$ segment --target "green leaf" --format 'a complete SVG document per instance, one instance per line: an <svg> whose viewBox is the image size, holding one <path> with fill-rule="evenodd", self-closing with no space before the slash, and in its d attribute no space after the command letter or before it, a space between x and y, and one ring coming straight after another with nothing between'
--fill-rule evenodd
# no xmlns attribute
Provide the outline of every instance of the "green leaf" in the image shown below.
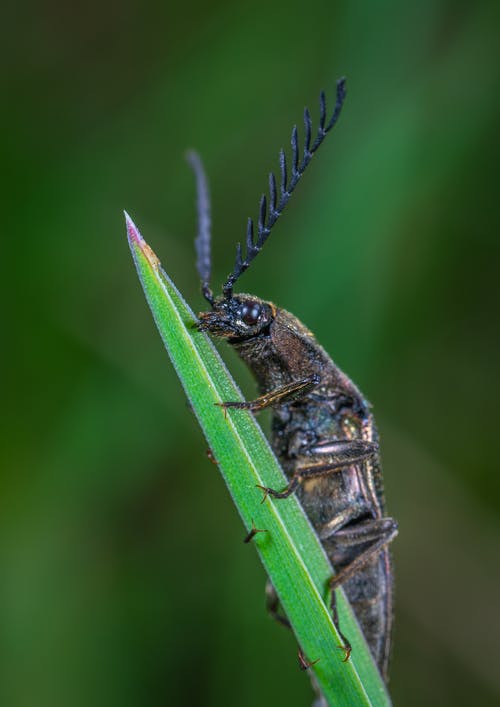
<svg viewBox="0 0 500 707"><path fill-rule="evenodd" d="M257 528L267 530L254 536L253 543L274 586L304 654L310 661L319 660L311 669L329 705L390 705L390 700L356 620L342 591L338 591L338 606L341 625L353 648L351 659L343 663L344 652L339 648L341 641L332 622L328 606L328 583L332 570L319 541L295 496L278 502L269 498L262 504L262 491L256 488L257 484L278 488L286 486L287 481L260 428L248 411L230 409L226 412L214 404L227 400L241 400L242 396L211 341L195 328L196 318L160 265L159 260L141 236L130 218L126 216L129 242L139 277L158 329L211 450L248 532L254 523Z"/></svg>

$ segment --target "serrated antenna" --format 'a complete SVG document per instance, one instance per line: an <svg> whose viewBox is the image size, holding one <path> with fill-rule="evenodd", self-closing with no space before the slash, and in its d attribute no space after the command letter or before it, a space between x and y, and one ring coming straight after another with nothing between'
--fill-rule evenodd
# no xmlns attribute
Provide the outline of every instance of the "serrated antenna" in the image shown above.
<svg viewBox="0 0 500 707"><path fill-rule="evenodd" d="M302 160L299 156L299 147L297 126L293 127L291 135L292 156L290 178L288 178L288 166L284 150L280 150L280 174L279 197L278 202L278 189L275 175L271 172L269 176L269 205L265 194L261 196L256 237L254 233L254 223L252 219L248 218L246 240L246 253L243 258L241 243L237 245L236 259L234 268L223 286L223 293L226 298L231 298L234 285L237 280L259 253L270 234L271 230L286 206L296 186L317 150L330 130L334 127L340 115L346 95L346 82L344 78L337 80L336 101L333 113L327 124L326 119L327 110L325 93L321 91L319 99L320 109L318 130L315 138L311 146L312 132L312 121L308 107L304 111L304 123L305 133Z"/></svg>
<svg viewBox="0 0 500 707"><path fill-rule="evenodd" d="M197 198L198 232L195 241L195 245L197 256L196 266L201 280L201 290L203 295L212 306L214 302L214 298L210 287L211 271L211 218L210 197L207 180L201 159L197 152L193 151L189 151L186 155L186 159L194 172L196 180Z"/></svg>

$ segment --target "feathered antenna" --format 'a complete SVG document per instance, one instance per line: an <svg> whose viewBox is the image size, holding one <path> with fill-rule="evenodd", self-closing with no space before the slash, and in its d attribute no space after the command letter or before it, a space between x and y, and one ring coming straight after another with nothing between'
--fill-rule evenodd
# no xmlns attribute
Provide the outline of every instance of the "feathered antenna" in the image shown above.
<svg viewBox="0 0 500 707"><path fill-rule="evenodd" d="M321 91L319 101L320 107L319 124L317 134L311 146L312 130L312 122L309 110L305 107L304 114L305 135L302 159L299 164L299 148L297 126L293 127L291 138L292 153L291 168L291 175L288 182L288 169L286 157L284 150L280 150L280 172L279 203L277 199L277 184L275 175L271 172L269 176L269 208L265 194L261 196L257 230L257 238L254 237L254 224L252 219L248 218L246 240L246 254L243 259L241 244L238 242L234 269L223 286L223 293L226 298L232 297L233 286L242 273L246 270L262 248L275 224L289 200L297 184L315 153L328 133L336 123L340 115L346 94L345 77L337 80L336 101L333 113L328 123L326 123L326 100L325 93Z"/></svg>
<svg viewBox="0 0 500 707"><path fill-rule="evenodd" d="M197 257L196 265L201 281L201 290L204 297L213 307L214 299L210 286L211 270L211 225L210 198L208 184L202 162L200 156L194 151L189 151L186 155L186 159L194 171L196 180L197 194L198 232L195 242Z"/></svg>

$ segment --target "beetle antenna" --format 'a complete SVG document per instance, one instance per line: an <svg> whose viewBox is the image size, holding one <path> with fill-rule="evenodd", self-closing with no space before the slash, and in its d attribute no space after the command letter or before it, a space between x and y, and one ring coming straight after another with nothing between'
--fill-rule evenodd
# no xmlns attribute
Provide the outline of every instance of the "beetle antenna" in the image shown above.
<svg viewBox="0 0 500 707"><path fill-rule="evenodd" d="M250 217L247 225L246 254L243 259L241 245L238 244L234 269L223 286L223 293L226 298L231 298L235 282L248 267L262 248L275 224L288 202L296 186L317 150L327 134L335 125L340 115L346 95L346 81L344 77L337 81L335 106L330 120L326 123L326 100L325 93L321 91L319 100L320 106L319 124L315 139L311 145L312 121L308 107L304 111L304 126L305 132L303 152L300 160L299 153L298 131L296 126L292 129L291 138L292 153L291 166L291 173L288 177L288 168L286 156L284 150L280 150L280 174L279 197L278 201L278 189L275 175L271 172L269 176L269 205L265 195L261 196L256 238L254 235L254 223Z"/></svg>
<svg viewBox="0 0 500 707"><path fill-rule="evenodd" d="M195 245L197 256L196 266L201 280L201 291L206 300L213 306L214 302L214 297L210 287L211 269L211 218L210 197L207 180L201 159L198 153L194 151L189 151L186 155L186 159L193 170L196 178L198 223L198 233L195 241Z"/></svg>

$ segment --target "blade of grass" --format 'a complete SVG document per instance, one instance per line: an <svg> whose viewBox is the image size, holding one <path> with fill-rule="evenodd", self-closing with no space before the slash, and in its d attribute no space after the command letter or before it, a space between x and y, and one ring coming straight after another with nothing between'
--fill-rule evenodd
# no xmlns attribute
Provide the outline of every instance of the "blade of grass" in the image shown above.
<svg viewBox="0 0 500 707"><path fill-rule="evenodd" d="M126 215L128 239L138 274L155 321L174 366L247 530L252 529L252 523L268 531L255 536L254 543L294 630L299 644L307 657L318 662L311 668L326 700L330 706L375 705L390 705L390 700L355 618L343 593L339 592L338 605L341 624L353 647L352 658L344 664L339 638L329 614L327 584L332 570L318 539L296 498L292 496L285 501L273 501L269 498L261 505L262 492L256 488L257 484L278 488L286 486L286 479L263 434L252 415L245 411L228 409L227 414L214 404L226 400L241 400L242 396L209 338L194 327L196 318L160 265L158 258L144 240L130 218Z"/></svg>

